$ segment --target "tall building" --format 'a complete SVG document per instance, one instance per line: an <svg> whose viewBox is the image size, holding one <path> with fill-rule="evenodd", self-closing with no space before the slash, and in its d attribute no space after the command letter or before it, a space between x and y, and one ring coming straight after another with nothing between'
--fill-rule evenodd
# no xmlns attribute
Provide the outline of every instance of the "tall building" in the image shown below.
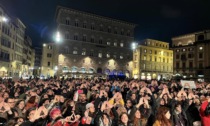
<svg viewBox="0 0 210 126"><path fill-rule="evenodd" d="M34 69L34 75L36 76L40 76L41 72L41 68L42 54L42 48L40 47L36 47L34 48L35 50L35 56Z"/></svg>
<svg viewBox="0 0 210 126"><path fill-rule="evenodd" d="M179 78L182 77L188 79L193 79L203 81L209 81L210 79L210 49L209 51L210 45L210 30L206 30L204 31L203 31L187 34L175 37L172 38L172 43L174 54L174 75Z"/></svg>
<svg viewBox="0 0 210 126"><path fill-rule="evenodd" d="M34 53L32 48L31 47L31 43L32 43L31 39L29 39L25 40L25 31L26 27L20 19L9 16L5 9L1 6L0 7L0 77L19 77L23 75L24 74L28 73L28 70L26 72L26 64L28 69L29 64L31 68L33 65L33 59ZM24 50L24 55L23 53Z"/></svg>
<svg viewBox="0 0 210 126"><path fill-rule="evenodd" d="M93 14L59 6L56 11L56 15L57 29L59 32L59 34L56 38L62 40L56 44L58 48L58 74L67 74L72 77L83 77L90 76L95 74L108 75L125 75L130 78L132 74L132 51L130 47L131 42L133 42L134 38L134 32L135 24L130 23L123 21L105 17Z"/></svg>
<svg viewBox="0 0 210 126"><path fill-rule="evenodd" d="M171 78L173 74L173 51L169 49L169 43L151 39L146 39L142 41L141 41L137 47L138 48L134 49L133 56L133 77L136 78L144 80L159 79L157 80L164 79L171 79Z"/></svg>

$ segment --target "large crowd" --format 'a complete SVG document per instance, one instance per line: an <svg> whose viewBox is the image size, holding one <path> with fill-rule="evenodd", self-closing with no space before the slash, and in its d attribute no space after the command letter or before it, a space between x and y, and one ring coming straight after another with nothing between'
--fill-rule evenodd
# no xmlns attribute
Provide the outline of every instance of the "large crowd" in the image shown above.
<svg viewBox="0 0 210 126"><path fill-rule="evenodd" d="M179 81L161 81L153 80L149 81L133 80L105 80L96 78L90 79L78 79L70 78L66 79L62 78L61 79L51 78L44 80L34 78L36 79L20 80L14 81L10 79L4 79L0 80L0 126L210 126L210 84L205 82L200 83L196 82L196 89L192 89L189 85L183 87Z"/></svg>

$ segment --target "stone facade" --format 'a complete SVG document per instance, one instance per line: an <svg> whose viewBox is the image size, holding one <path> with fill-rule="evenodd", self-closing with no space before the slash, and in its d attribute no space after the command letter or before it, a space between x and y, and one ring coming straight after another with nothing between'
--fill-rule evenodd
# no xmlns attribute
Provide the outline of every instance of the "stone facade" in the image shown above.
<svg viewBox="0 0 210 126"><path fill-rule="evenodd" d="M66 57L62 59L59 59L58 66L60 73L66 72L72 75L75 73L83 73L79 75L73 75L76 77L81 76L85 76L85 74L100 73L98 74L110 75L114 74L115 75L121 74L122 75L127 75L127 77L131 77L132 69L132 51L130 46L134 39L134 32L135 24L133 24L126 22L97 15L79 11L59 6L56 13L57 29L61 36L62 40L57 44L59 57Z"/></svg>
<svg viewBox="0 0 210 126"><path fill-rule="evenodd" d="M176 77L183 77L186 79L193 79L203 81L209 81L210 79L210 49L209 51L210 45L210 31L208 30L204 31L202 31L189 34L176 37L172 38L174 55L174 73ZM186 38L187 36L191 36L190 38ZM178 42L179 44L176 43Z"/></svg>
<svg viewBox="0 0 210 126"><path fill-rule="evenodd" d="M133 56L133 65L134 63L133 74L134 78L142 79L144 80L159 79L157 80L163 79L167 79L167 80L171 78L173 74L173 51L169 49L169 43L151 39L148 39L141 41L136 49L134 49Z"/></svg>

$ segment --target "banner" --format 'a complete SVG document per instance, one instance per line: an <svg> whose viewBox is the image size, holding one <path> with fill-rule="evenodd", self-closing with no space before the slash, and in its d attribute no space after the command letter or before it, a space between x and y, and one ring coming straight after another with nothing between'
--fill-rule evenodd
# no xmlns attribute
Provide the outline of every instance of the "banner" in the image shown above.
<svg viewBox="0 0 210 126"><path fill-rule="evenodd" d="M194 81L189 81L181 80L181 85L185 88L197 89L196 88L196 86Z"/></svg>

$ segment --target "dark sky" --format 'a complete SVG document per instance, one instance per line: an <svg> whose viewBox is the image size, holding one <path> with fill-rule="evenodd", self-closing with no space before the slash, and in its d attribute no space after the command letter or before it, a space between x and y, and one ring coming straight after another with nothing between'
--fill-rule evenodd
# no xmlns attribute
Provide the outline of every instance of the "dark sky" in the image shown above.
<svg viewBox="0 0 210 126"><path fill-rule="evenodd" d="M163 41L171 42L171 37L192 32L208 29L210 28L210 0L0 0L0 4L1 4L8 10L9 14L20 18L27 27L27 34L32 38L34 46L39 46L44 39L51 39L54 31L55 31L55 23L54 21L56 6L59 5L63 6L104 16L118 19L134 23L139 25L135 30L135 40L139 40L147 38L157 39Z"/></svg>

